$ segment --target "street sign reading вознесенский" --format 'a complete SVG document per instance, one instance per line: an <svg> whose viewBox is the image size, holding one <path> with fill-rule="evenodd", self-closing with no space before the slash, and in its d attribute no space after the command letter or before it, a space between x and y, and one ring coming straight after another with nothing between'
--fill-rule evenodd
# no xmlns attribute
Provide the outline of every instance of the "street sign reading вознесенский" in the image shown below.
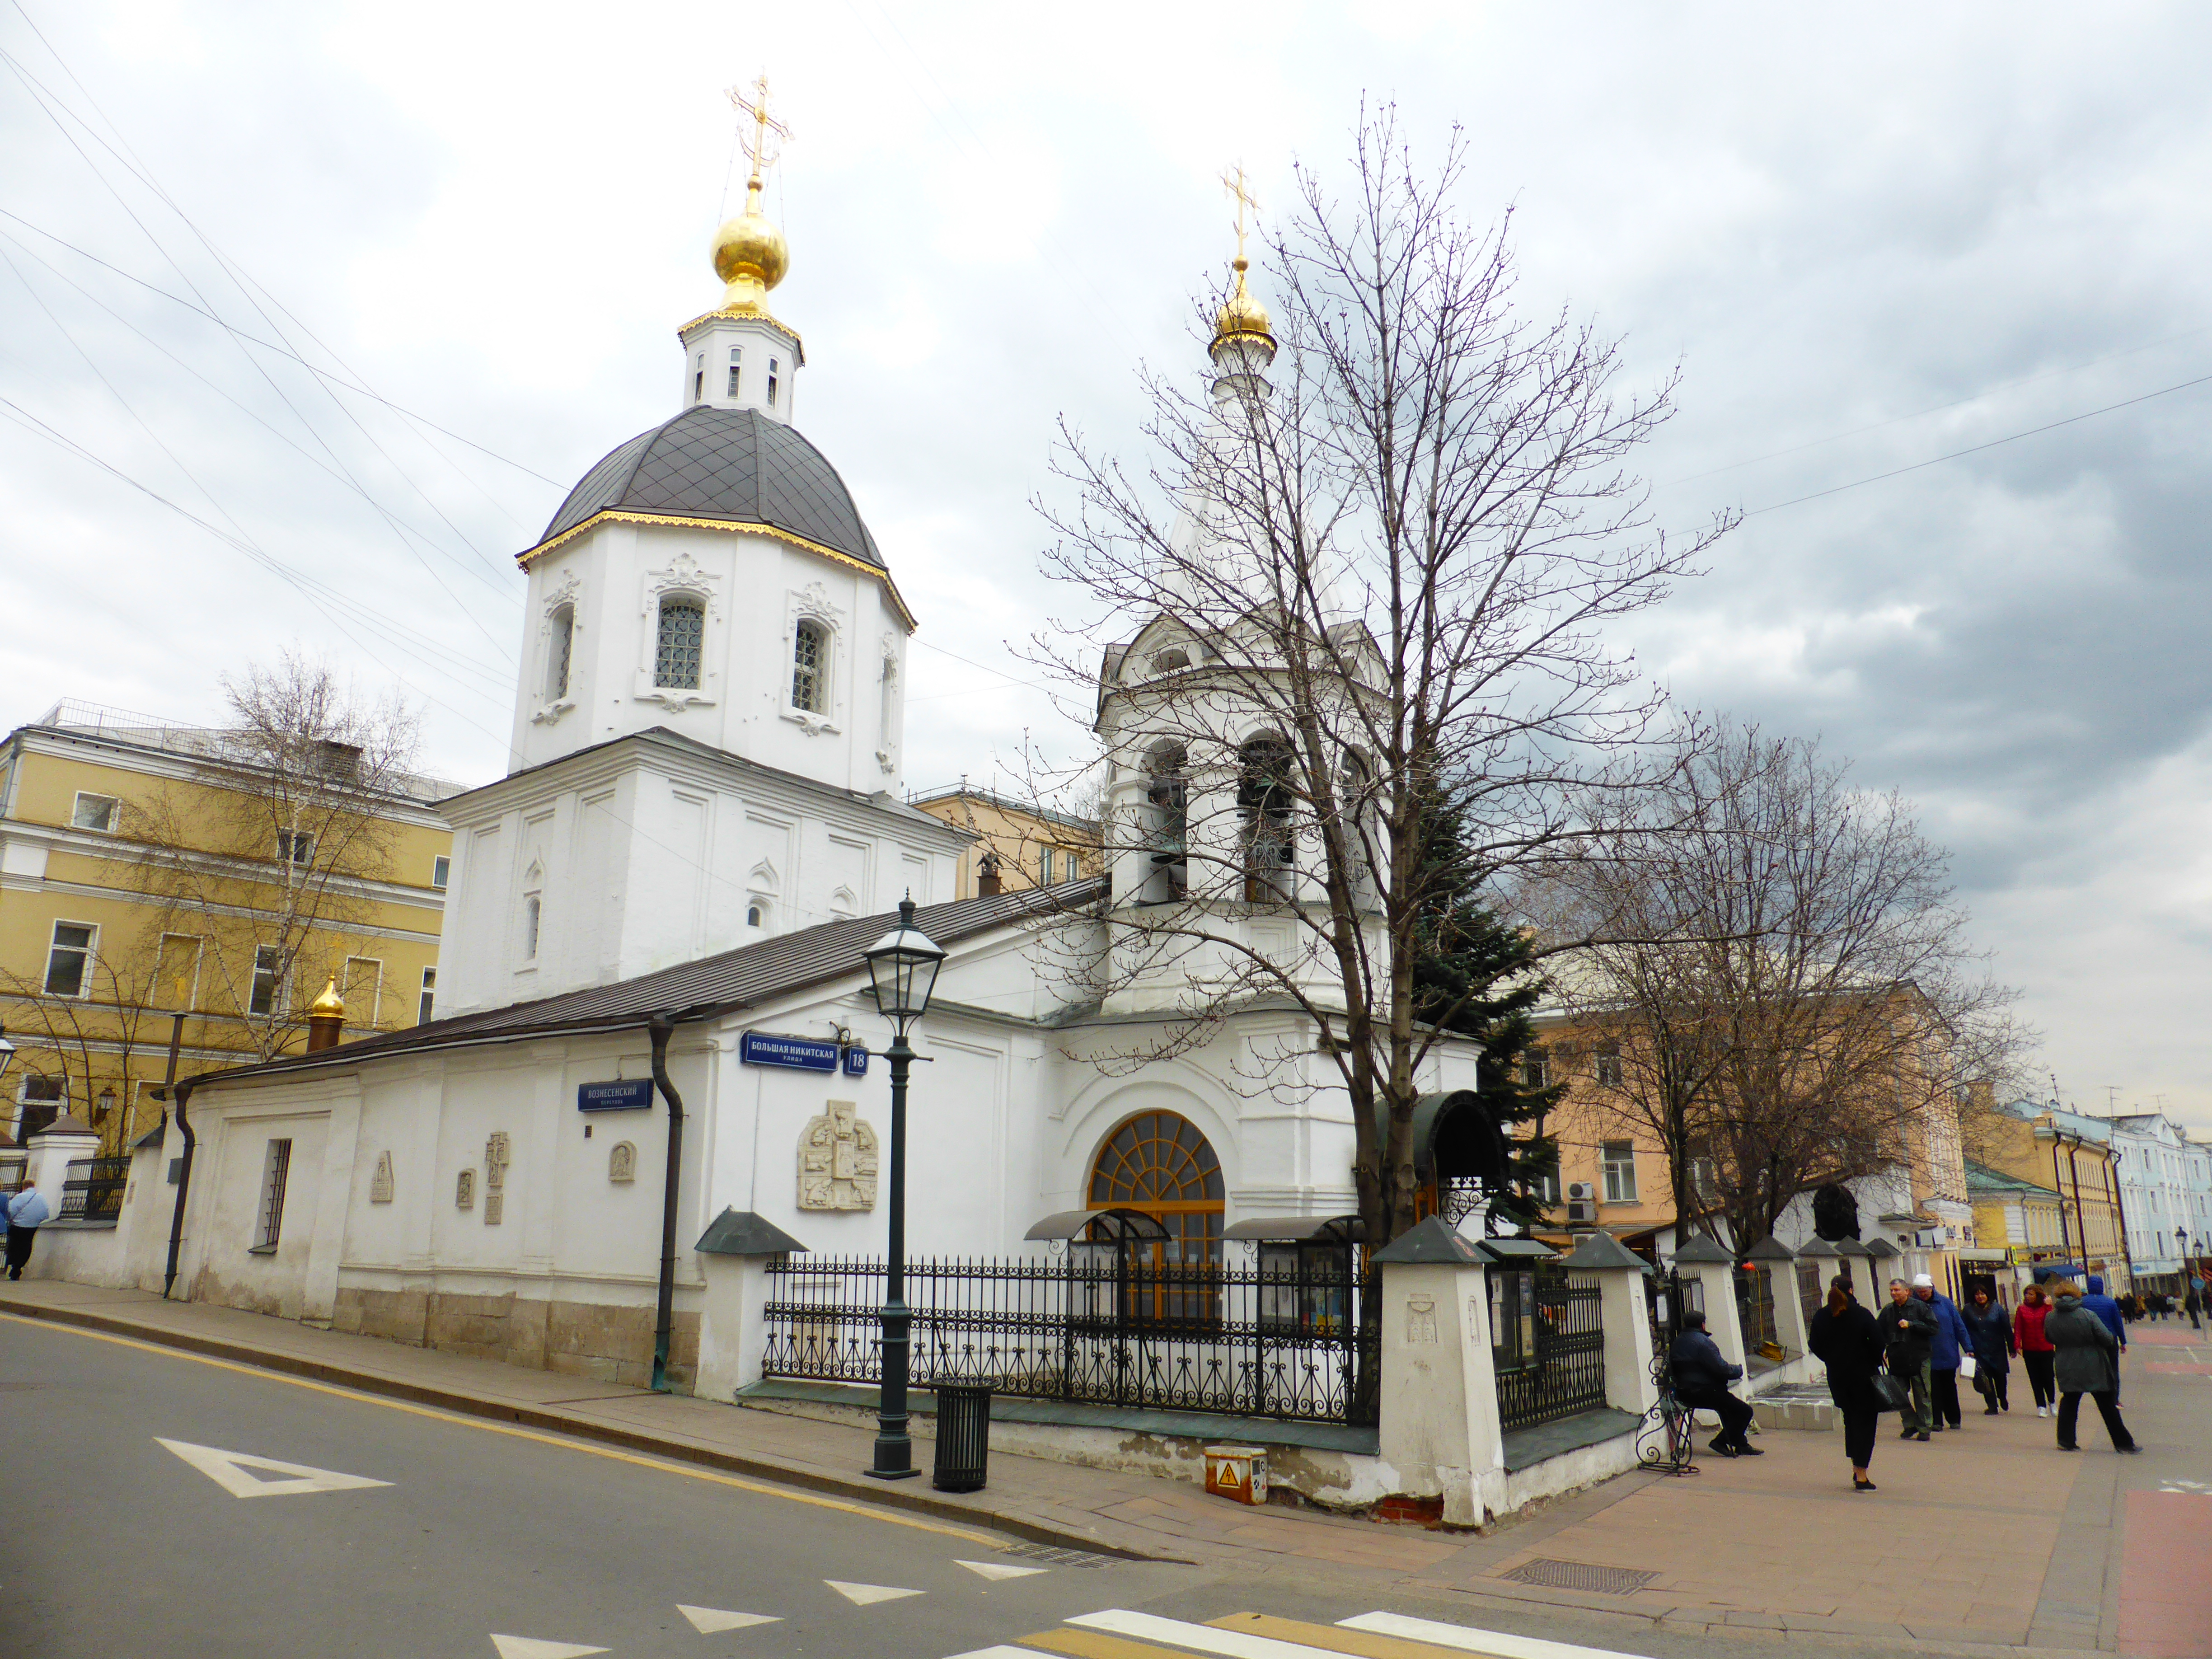
<svg viewBox="0 0 2212 1659"><path fill-rule="evenodd" d="M588 1111L635 1109L652 1107L653 1084L650 1079L630 1080L612 1080L580 1084L576 1102L579 1110Z"/></svg>
<svg viewBox="0 0 2212 1659"><path fill-rule="evenodd" d="M839 1062L839 1045L834 1041L751 1031L742 1036L740 1057L743 1063L823 1072L836 1072Z"/></svg>

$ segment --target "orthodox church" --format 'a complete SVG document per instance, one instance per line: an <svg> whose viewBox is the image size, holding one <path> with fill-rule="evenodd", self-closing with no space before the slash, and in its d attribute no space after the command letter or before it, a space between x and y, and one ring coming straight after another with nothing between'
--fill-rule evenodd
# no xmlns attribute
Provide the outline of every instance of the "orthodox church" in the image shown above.
<svg viewBox="0 0 2212 1659"><path fill-rule="evenodd" d="M1109 993L1070 964L1111 959L1165 907L1210 906L1215 929L1263 953L1291 949L1299 879L1290 817L1239 807L1234 773L1160 755L1139 709L1159 675L1203 673L1205 650L1160 617L1106 659L1097 719L1111 784L1106 874L1045 889L957 900L953 875L969 835L902 803L907 659L918 618L842 476L799 426L803 338L769 307L790 261L784 238L763 214L757 164L744 210L713 241L720 302L681 326L678 411L616 447L580 479L521 562L528 590L509 776L442 804L456 837L435 1021L200 1079L171 1117L167 1155L191 1154L179 1194L179 1294L626 1383L646 1378L661 1296L673 1298L670 1378L686 1386L702 1346L753 1341L701 1330L708 1310L710 1257L742 1249L881 1256L890 1107L864 957L905 896L946 957L916 1043L908 1159L908 1249L921 1256L1035 1256L1101 1208L1142 1212L1168 1260L1218 1261L1262 1218L1316 1225L1353 1211L1352 1121L1307 1014L1259 999L1188 1040L1179 1016L1189 964L1118 977ZM1211 349L1221 394L1263 384L1276 345L1239 261ZM1242 836L1267 855L1264 892L1191 880L1187 854L1206 838ZM1439 1093L1473 1085L1474 1050L1440 1048L1422 1082ZM1250 747L1259 718L1215 697L1221 754ZM1178 537L1210 534L1203 500L1191 499ZM830 365L823 398L866 395ZM662 1288L665 1239L674 1247L672 1291Z"/></svg>

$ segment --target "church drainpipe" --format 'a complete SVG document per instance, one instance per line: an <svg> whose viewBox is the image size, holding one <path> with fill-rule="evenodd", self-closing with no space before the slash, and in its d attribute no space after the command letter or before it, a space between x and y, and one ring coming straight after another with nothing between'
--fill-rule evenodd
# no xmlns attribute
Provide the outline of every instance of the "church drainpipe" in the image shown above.
<svg viewBox="0 0 2212 1659"><path fill-rule="evenodd" d="M173 1206L164 1280L164 1299L169 1298L178 1274L181 1238L196 1144L196 1135L188 1121L187 1104L197 1079L187 1079L177 1083L173 1091L173 1102L184 1148L179 1162L178 1188Z"/></svg>
<svg viewBox="0 0 2212 1659"><path fill-rule="evenodd" d="M662 1250L658 1282L654 1345L651 1383L653 1391L670 1392L667 1370L672 1321L672 1301L676 1261L677 1216L680 1181L684 1111L681 1099L666 1070L666 1048L674 1026L671 1013L653 1015L647 1026L651 1042L651 1067L653 1079L668 1108L669 1131L662 1224Z"/></svg>

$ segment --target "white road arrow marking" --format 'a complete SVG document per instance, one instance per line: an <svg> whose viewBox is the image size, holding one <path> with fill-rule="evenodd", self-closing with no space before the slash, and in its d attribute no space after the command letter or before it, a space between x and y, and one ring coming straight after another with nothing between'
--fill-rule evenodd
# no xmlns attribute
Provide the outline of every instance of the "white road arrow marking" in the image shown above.
<svg viewBox="0 0 2212 1659"><path fill-rule="evenodd" d="M924 1594L921 1590L832 1580L822 1581L855 1605L864 1606Z"/></svg>
<svg viewBox="0 0 2212 1659"><path fill-rule="evenodd" d="M611 1650L602 1647L493 1633L489 1638L501 1659L579 1659L582 1656L605 1653Z"/></svg>
<svg viewBox="0 0 2212 1659"><path fill-rule="evenodd" d="M1006 1564L957 1559L956 1563L988 1580L1000 1581L1046 1573L1049 1569L1021 1566Z"/></svg>
<svg viewBox="0 0 2212 1659"><path fill-rule="evenodd" d="M713 1633L780 1621L778 1616L763 1615L681 1604L678 1604L678 1609L699 1633Z"/></svg>
<svg viewBox="0 0 2212 1659"><path fill-rule="evenodd" d="M389 1482L156 1437L156 1443L206 1475L234 1497L244 1498L352 1490L386 1486ZM257 1479L249 1470L262 1470L285 1478L271 1480Z"/></svg>

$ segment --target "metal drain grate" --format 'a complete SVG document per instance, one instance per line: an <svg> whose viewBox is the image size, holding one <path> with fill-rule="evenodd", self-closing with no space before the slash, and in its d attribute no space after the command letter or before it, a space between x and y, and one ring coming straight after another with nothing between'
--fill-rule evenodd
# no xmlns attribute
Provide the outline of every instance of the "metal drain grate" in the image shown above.
<svg viewBox="0 0 2212 1659"><path fill-rule="evenodd" d="M1505 1579L1537 1586L1605 1595L1625 1595L1636 1592L1659 1575L1656 1572L1537 1558L1499 1576Z"/></svg>
<svg viewBox="0 0 2212 1659"><path fill-rule="evenodd" d="M1033 1560L1050 1565L1085 1569L1102 1569L1115 1564L1113 1558L1071 1549L1028 1542L1019 1542L1001 1547L997 1553Z"/></svg>

